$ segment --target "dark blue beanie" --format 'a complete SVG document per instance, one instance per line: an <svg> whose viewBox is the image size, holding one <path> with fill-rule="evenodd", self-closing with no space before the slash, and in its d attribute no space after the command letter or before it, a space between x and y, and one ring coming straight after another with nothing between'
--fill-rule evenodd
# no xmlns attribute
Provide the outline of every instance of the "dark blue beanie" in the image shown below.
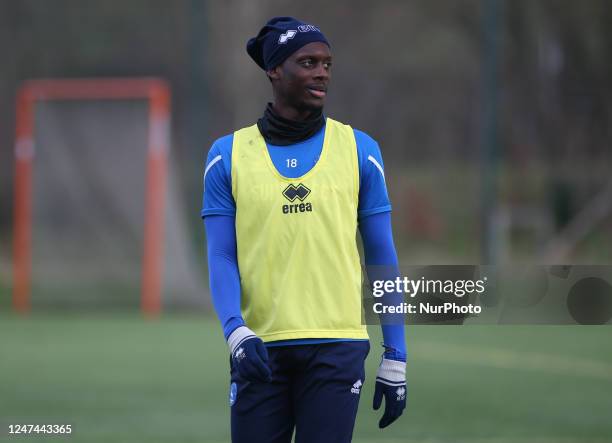
<svg viewBox="0 0 612 443"><path fill-rule="evenodd" d="M299 49L307 44L314 42L322 42L330 46L325 37L318 28L310 24L305 23L291 17L275 17L268 21L260 31L256 37L249 39L246 48L248 53L255 62L264 70L270 70L284 62L289 56Z"/></svg>

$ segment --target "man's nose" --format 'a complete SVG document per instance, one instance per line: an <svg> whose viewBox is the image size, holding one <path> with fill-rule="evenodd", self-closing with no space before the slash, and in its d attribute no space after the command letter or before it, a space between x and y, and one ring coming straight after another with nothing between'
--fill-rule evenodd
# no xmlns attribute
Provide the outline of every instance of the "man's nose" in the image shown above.
<svg viewBox="0 0 612 443"><path fill-rule="evenodd" d="M317 66L315 73L315 77L317 78L324 79L328 79L329 77L329 73L328 69L325 68L325 64L320 62Z"/></svg>

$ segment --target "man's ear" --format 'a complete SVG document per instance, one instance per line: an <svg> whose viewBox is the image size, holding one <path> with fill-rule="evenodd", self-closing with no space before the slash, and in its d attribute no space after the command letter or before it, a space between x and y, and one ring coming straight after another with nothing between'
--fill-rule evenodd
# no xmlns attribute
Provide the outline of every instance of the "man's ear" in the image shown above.
<svg viewBox="0 0 612 443"><path fill-rule="evenodd" d="M280 77L280 71L279 66L276 67L270 70L267 70L266 73L271 82L273 80L278 80Z"/></svg>

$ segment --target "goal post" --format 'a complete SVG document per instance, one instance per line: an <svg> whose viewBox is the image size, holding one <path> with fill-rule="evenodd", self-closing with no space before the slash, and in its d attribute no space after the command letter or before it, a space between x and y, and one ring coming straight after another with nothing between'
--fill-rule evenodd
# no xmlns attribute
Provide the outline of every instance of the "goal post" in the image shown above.
<svg viewBox="0 0 612 443"><path fill-rule="evenodd" d="M16 109L15 166L14 242L13 249L13 306L16 311L24 313L30 310L30 301L32 269L32 179L36 153L35 110L37 103L50 101L95 100L146 100L148 110L147 153L144 204L143 239L140 305L145 315L154 317L160 313L163 268L165 207L167 182L168 154L170 139L170 91L165 81L157 78L109 78L105 79L59 79L33 80L25 82L18 91Z"/></svg>

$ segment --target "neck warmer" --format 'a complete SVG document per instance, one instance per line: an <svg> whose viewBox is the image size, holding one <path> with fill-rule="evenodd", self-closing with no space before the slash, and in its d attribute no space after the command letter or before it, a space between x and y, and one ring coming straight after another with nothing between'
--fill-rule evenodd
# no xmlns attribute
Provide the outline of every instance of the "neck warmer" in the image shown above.
<svg viewBox="0 0 612 443"><path fill-rule="evenodd" d="M321 109L306 120L302 121L289 120L278 115L274 110L271 103L268 103L263 116L257 123L259 129L266 142L278 146L285 146L297 143L307 139L311 137L319 131L326 122Z"/></svg>

